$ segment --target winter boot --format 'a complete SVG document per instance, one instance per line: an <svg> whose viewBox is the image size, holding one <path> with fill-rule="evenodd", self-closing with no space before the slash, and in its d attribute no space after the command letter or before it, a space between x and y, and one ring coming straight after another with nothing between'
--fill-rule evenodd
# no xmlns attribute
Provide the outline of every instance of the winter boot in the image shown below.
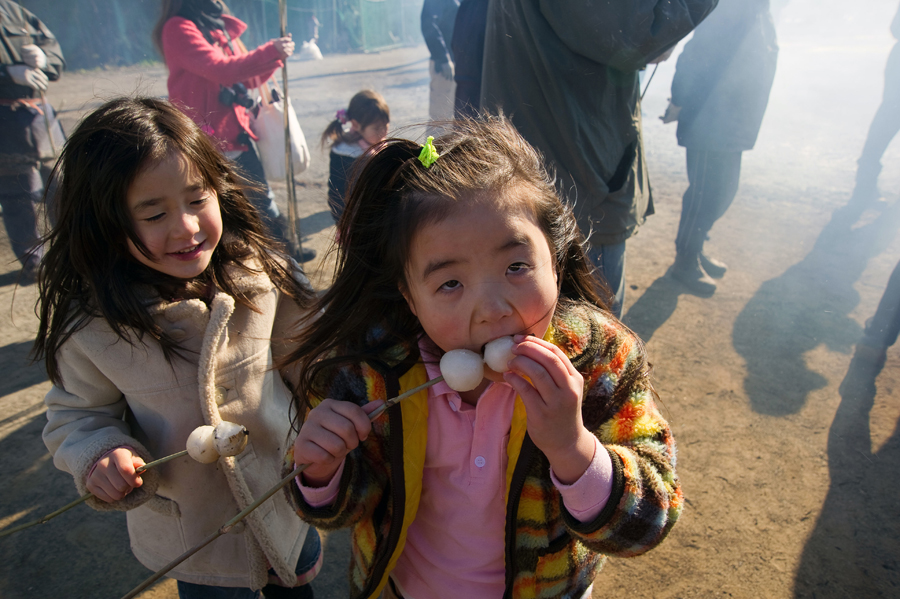
<svg viewBox="0 0 900 599"><path fill-rule="evenodd" d="M719 279L723 277L727 270L727 265L723 262L709 256L702 252L699 255L699 261L702 268L709 276L715 279Z"/></svg>
<svg viewBox="0 0 900 599"><path fill-rule="evenodd" d="M672 277L683 285L693 294L702 297L708 297L713 295L716 289L716 284L713 280L702 268L700 262L699 254L678 254L671 270Z"/></svg>

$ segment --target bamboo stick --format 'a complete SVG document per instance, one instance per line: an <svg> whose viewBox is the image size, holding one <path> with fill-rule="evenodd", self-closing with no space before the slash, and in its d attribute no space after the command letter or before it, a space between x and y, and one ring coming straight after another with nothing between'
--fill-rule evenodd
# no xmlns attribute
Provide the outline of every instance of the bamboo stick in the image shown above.
<svg viewBox="0 0 900 599"><path fill-rule="evenodd" d="M227 533L238 523L273 495L293 480L309 466L309 464L301 464L263 495L214 532L173 560L129 592L121 599L132 599L177 566L221 536ZM400 401L417 393L443 380L443 376L439 376L394 398L388 400L368 416L371 422L387 409Z"/></svg>
<svg viewBox="0 0 900 599"><path fill-rule="evenodd" d="M94 495L87 493L77 499L57 510L35 520L1 531L0 532L0 538L31 527L39 524L43 524L85 501ZM148 463L136 469L136 473L139 474L151 468L188 454L187 449L176 453Z"/></svg>

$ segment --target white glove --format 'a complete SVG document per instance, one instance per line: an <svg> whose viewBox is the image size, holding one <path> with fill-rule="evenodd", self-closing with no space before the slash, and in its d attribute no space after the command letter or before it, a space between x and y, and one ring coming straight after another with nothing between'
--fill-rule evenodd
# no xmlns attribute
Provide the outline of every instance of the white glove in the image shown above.
<svg viewBox="0 0 900 599"><path fill-rule="evenodd" d="M441 64L438 70L438 73L448 80L453 80L454 76L454 70L453 66L450 62Z"/></svg>
<svg viewBox="0 0 900 599"><path fill-rule="evenodd" d="M44 91L47 89L49 80L46 74L42 71L38 69L32 68L27 65L8 65L6 68L7 72L13 81L17 84L30 87L37 90Z"/></svg>
<svg viewBox="0 0 900 599"><path fill-rule="evenodd" d="M33 44L22 46L21 51L22 60L25 64L33 68L40 69L44 69L47 65L47 59L46 55L41 48Z"/></svg>

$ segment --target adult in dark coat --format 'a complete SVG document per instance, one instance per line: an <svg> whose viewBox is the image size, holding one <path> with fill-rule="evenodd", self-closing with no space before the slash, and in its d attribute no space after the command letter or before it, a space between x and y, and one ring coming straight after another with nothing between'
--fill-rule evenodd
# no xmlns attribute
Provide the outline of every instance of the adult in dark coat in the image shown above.
<svg viewBox="0 0 900 599"><path fill-rule="evenodd" d="M620 0L616 2L592 2L588 0L491 0L488 9L482 89L482 109L505 112L525 138L542 153L556 171L559 193L573 203L581 229L591 244L590 255L616 295L616 312L620 314L624 293L624 266L625 242L653 211L642 142L638 71L674 46L712 10L718 0Z"/></svg>
<svg viewBox="0 0 900 599"><path fill-rule="evenodd" d="M54 147L59 147L64 142L62 131L51 107L42 97L50 82L59 79L65 64L59 44L48 28L33 14L11 0L0 0L0 204L3 210L3 221L15 255L22 264L24 275L30 279L40 259L40 249L36 247L39 235L34 204L40 200L51 164L55 156Z"/></svg>
<svg viewBox="0 0 900 599"><path fill-rule="evenodd" d="M677 138L680 145L686 148L689 186L683 197L683 204L676 244L677 257L671 274L693 292L703 296L714 293L716 286L712 278L724 276L726 265L702 252L704 243L712 226L729 208L738 190L742 152L754 148L766 108L775 73L778 48L768 0L720 0L718 7L696 31L678 59L672 86L671 104L663 118L664 122L678 121Z"/></svg>
<svg viewBox="0 0 900 599"><path fill-rule="evenodd" d="M455 74L456 88L454 114L456 118L464 116L474 116L478 112L480 105L481 85L488 0L462 0L456 18L451 45L455 63Z"/></svg>

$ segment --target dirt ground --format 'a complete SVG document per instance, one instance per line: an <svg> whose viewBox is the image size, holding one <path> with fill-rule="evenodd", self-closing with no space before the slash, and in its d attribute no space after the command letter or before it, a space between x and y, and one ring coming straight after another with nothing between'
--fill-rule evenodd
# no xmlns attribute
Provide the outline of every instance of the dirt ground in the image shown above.
<svg viewBox="0 0 900 599"><path fill-rule="evenodd" d="M853 223L835 213L850 198L858 155L881 94L884 64L893 40L887 31L897 0L869 0L864 11L834 0L790 0L777 17L781 54L768 112L756 149L744 155L741 189L733 206L714 228L707 249L731 266L712 299L691 296L669 277L681 197L687 185L683 150L676 145L673 127L660 124L676 59L659 67L644 101L644 128L656 213L628 244L626 321L647 343L663 408L673 426L679 448L678 468L688 501L681 521L660 548L635 559L611 559L595 585L594 597L648 597L831 598L900 596L900 433L900 348L890 348L883 368L854 351L867 319L874 313L889 276L900 257L900 148L896 143L883 158L882 201ZM27 366L26 358L35 330L33 287L16 287L17 273L7 241L0 241L0 307L0 366L0 530L54 510L76 496L69 477L55 469L39 437L44 420L42 398L49 386L41 366ZM43 526L0 540L0 597L120 597L149 574L130 554L123 515L97 514L82 506ZM369 86L382 91L391 107L394 127L424 121L427 109L427 53L424 46L369 55L335 56L316 63L291 63L291 92L311 148L332 115L359 89ZM159 67L68 74L49 94L69 131L86 110L119 93L165 94L165 71ZM314 150L311 169L299 176L300 224L305 243L324 255L334 235L325 202L327 155ZM347 534L326 537L326 568L313 584L318 598L346 597ZM164 580L140 596L159 599L176 597L173 582ZM319 285L328 284L327 259L308 264Z"/></svg>

